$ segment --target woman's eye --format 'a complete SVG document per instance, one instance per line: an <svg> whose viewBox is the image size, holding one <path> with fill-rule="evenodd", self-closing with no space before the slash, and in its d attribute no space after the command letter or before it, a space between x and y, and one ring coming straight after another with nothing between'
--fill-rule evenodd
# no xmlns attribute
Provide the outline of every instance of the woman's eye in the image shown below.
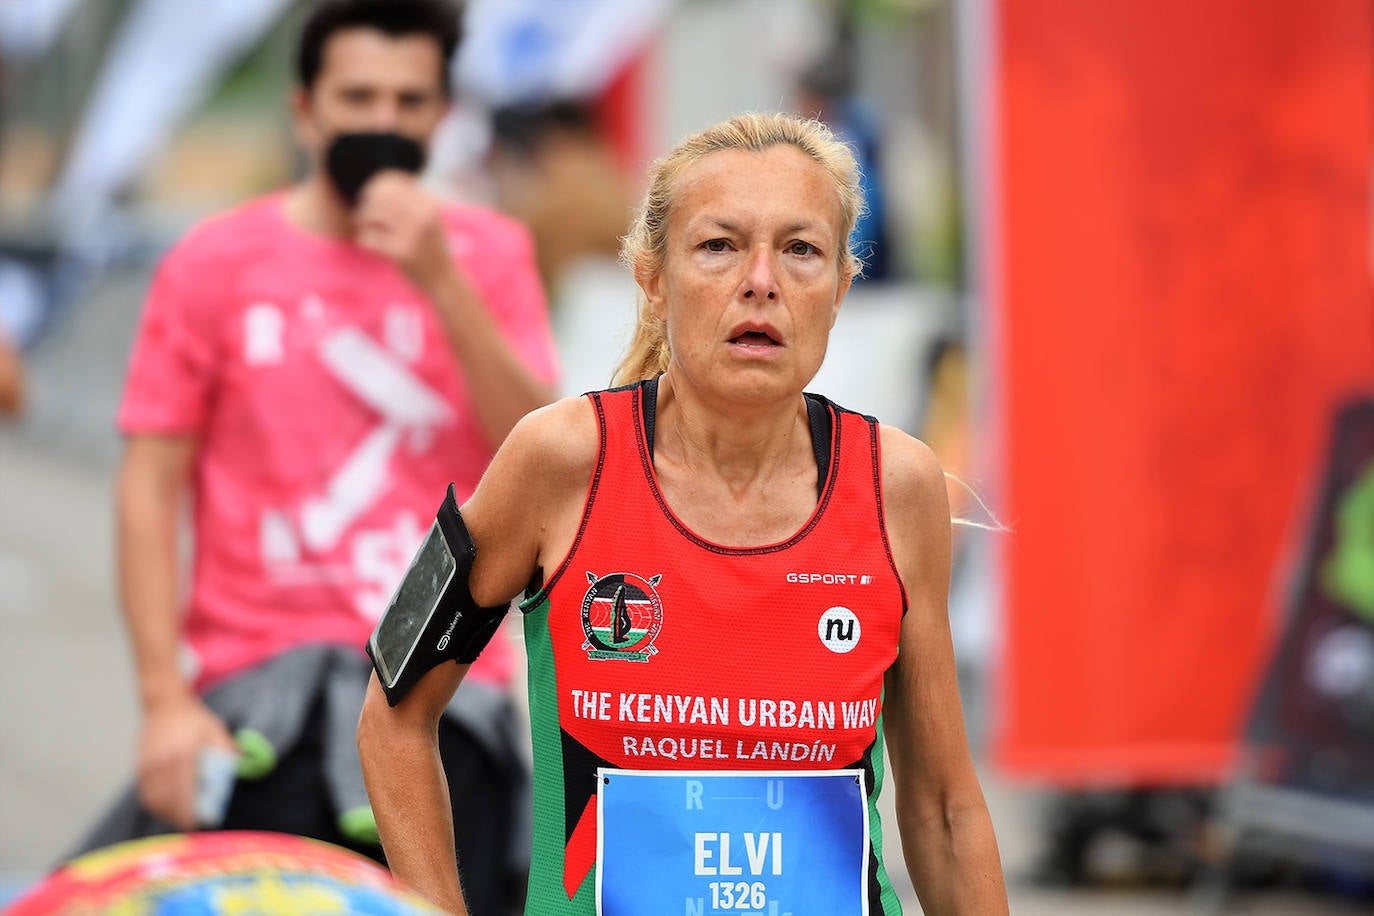
<svg viewBox="0 0 1374 916"><path fill-rule="evenodd" d="M815 246L803 241L795 241L789 245L789 252L798 256L805 256L817 252Z"/></svg>
<svg viewBox="0 0 1374 916"><path fill-rule="evenodd" d="M713 252L723 252L727 250L729 244L723 239L710 239L704 243L703 247L707 250Z"/></svg>

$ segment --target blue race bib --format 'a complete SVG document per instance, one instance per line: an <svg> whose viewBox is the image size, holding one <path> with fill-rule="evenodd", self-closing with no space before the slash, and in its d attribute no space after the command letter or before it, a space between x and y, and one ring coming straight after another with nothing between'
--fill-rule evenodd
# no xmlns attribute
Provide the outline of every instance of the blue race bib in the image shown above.
<svg viewBox="0 0 1374 916"><path fill-rule="evenodd" d="M867 868L869 852L866 794L862 770L758 772L712 772L632 771L602 768L598 770L597 911L600 916L707 916L714 914L760 913L766 916L867 916Z"/></svg>

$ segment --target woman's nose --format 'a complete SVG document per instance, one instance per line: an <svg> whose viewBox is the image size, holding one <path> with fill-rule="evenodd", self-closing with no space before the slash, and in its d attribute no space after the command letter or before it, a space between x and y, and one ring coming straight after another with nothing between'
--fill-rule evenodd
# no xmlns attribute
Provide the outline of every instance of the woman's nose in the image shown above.
<svg viewBox="0 0 1374 916"><path fill-rule="evenodd" d="M749 270L745 280L743 299L773 300L777 298L777 287L772 252L765 248L761 248L753 254L749 266Z"/></svg>

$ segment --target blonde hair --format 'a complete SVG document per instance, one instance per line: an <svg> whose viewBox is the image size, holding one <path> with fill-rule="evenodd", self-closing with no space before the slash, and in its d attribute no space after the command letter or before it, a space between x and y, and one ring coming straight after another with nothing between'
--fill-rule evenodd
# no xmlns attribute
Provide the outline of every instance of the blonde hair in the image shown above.
<svg viewBox="0 0 1374 916"><path fill-rule="evenodd" d="M649 171L649 186L622 245L619 259L637 276L652 276L663 268L667 246L667 229L677 182L688 168L715 151L736 150L760 153L774 146L790 145L805 153L825 169L833 183L841 205L840 249L837 255L842 278L849 279L861 273L862 263L851 246L850 237L864 206L858 166L852 152L820 121L783 114L749 113L737 116L686 138L664 157L654 162ZM665 323L654 315L641 291L634 335L614 374L612 385L623 385L654 377L666 370L671 356Z"/></svg>

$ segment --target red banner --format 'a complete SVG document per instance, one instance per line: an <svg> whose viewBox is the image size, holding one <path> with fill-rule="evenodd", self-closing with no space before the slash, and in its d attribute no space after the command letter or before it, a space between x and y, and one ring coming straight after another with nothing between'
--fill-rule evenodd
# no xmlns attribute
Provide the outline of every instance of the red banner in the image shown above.
<svg viewBox="0 0 1374 916"><path fill-rule="evenodd" d="M1125 3L1090 0L997 0L994 95L999 195L993 297L1000 356L998 393L1006 500L1006 620L1000 682L998 757L1009 771L1066 783L1203 783L1224 775L1274 637L1277 575L1314 485L1333 406L1374 377L1374 298L1371 294L1370 183L1374 152L1374 5L1365 0L1165 0Z"/></svg>

